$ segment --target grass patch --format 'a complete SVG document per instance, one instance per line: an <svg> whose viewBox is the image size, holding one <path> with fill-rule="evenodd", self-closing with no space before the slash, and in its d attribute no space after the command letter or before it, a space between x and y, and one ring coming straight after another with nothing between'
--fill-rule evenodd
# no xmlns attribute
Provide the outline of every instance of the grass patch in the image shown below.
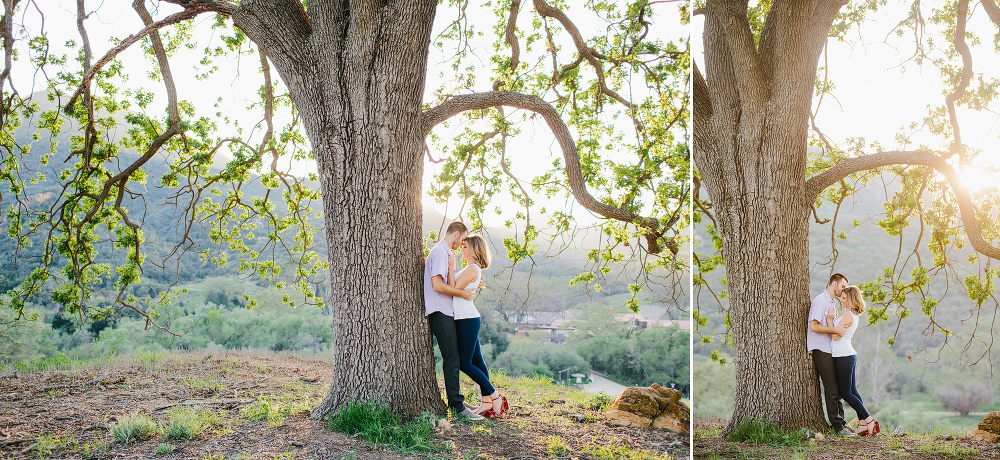
<svg viewBox="0 0 1000 460"><path fill-rule="evenodd" d="M549 454L556 456L563 456L567 454L571 451L569 446L564 439L559 436L550 436L545 440L546 450Z"/></svg>
<svg viewBox="0 0 1000 460"><path fill-rule="evenodd" d="M617 445L592 446L585 446L578 451L600 460L674 460L673 457L667 454L656 454L645 450L637 449L633 449L626 446Z"/></svg>
<svg viewBox="0 0 1000 460"><path fill-rule="evenodd" d="M180 383L193 389L207 391L214 393L218 393L224 389L224 387L215 376L205 377L200 376L196 377L189 376L180 380Z"/></svg>
<svg viewBox="0 0 1000 460"><path fill-rule="evenodd" d="M63 389L64 390L54 389L52 390L47 390L41 394L42 397L48 399L55 399L67 395L70 391Z"/></svg>
<svg viewBox="0 0 1000 460"><path fill-rule="evenodd" d="M585 404L587 410L601 412L605 412L609 407L615 398L603 392L601 392L588 398Z"/></svg>
<svg viewBox="0 0 1000 460"><path fill-rule="evenodd" d="M172 440L185 440L190 439L202 433L209 424L202 412L190 407L176 410L170 413L168 422L160 428L161 434L166 438Z"/></svg>
<svg viewBox="0 0 1000 460"><path fill-rule="evenodd" d="M978 457L979 451L973 448L966 448L953 444L936 444L923 444L916 446L916 450L922 453L959 460L963 460Z"/></svg>
<svg viewBox="0 0 1000 460"><path fill-rule="evenodd" d="M126 445L134 441L148 438L157 432L157 428L156 424L150 416L133 412L131 414L121 417L116 424L112 427L111 432L116 441Z"/></svg>
<svg viewBox="0 0 1000 460"><path fill-rule="evenodd" d="M74 438L71 435L66 438L56 435L44 434L38 437L32 451L38 458L49 458L53 452L64 450L68 446L73 443Z"/></svg>
<svg viewBox="0 0 1000 460"><path fill-rule="evenodd" d="M161 443L157 445L157 446L155 451L156 455L163 455L171 453L175 450L175 446L169 443Z"/></svg>
<svg viewBox="0 0 1000 460"><path fill-rule="evenodd" d="M283 425L288 416L310 411L313 403L309 394L298 394L289 392L276 395L269 395L259 396L256 401L240 409L240 415L252 421L266 421L270 427L277 427Z"/></svg>
<svg viewBox="0 0 1000 460"><path fill-rule="evenodd" d="M695 428L693 435L694 439L710 439L719 438L722 434L723 424L713 423L704 428Z"/></svg>
<svg viewBox="0 0 1000 460"><path fill-rule="evenodd" d="M733 429L726 437L727 440L733 442L743 442L780 447L794 447L802 445L807 436L800 430L784 430L778 427L771 421L759 418L745 419Z"/></svg>
<svg viewBox="0 0 1000 460"><path fill-rule="evenodd" d="M25 374L38 371L57 370L67 370L73 368L77 362L61 352L60 354L52 357L35 361L30 361L20 362L14 365L13 369L20 373Z"/></svg>
<svg viewBox="0 0 1000 460"><path fill-rule="evenodd" d="M357 434L365 441L375 446L386 445L404 452L420 451L425 452L436 452L444 450L444 446L437 446L432 443L432 436L433 425L436 417L432 414L426 413L412 422L401 424L397 417L391 412L386 404L370 401L352 401L342 407L336 415L328 421L328 429L352 435Z"/></svg>
<svg viewBox="0 0 1000 460"><path fill-rule="evenodd" d="M83 444L81 448L82 450L83 458L90 458L105 457L109 449L109 442L107 438L102 437L91 442Z"/></svg>

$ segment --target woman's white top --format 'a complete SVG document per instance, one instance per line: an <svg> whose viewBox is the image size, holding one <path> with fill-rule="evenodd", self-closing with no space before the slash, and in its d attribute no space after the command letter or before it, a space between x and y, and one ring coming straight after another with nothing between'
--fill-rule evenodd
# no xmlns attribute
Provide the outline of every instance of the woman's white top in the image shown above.
<svg viewBox="0 0 1000 460"><path fill-rule="evenodd" d="M859 316L850 311L846 311L844 315L852 315L853 319L852 325L848 327L845 334L838 340L832 340L832 357L844 357L858 354L852 346L852 340L854 333L858 326L859 322ZM837 318L835 324L839 324L841 318Z"/></svg>
<svg viewBox="0 0 1000 460"><path fill-rule="evenodd" d="M457 296L453 298L454 320L474 318L481 317L473 302ZM457 280L465 270L472 268L476 269L476 275L474 280L463 289L468 290L478 287L481 279L481 268L476 263L470 263L455 275Z"/></svg>

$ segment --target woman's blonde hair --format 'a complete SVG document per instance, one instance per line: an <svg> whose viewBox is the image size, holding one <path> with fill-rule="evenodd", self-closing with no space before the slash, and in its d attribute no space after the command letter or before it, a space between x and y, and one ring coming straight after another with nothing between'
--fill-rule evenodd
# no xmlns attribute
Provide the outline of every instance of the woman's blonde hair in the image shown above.
<svg viewBox="0 0 1000 460"><path fill-rule="evenodd" d="M849 286L844 288L844 293L846 293L848 305L843 306L858 315L862 314L866 309L866 303L859 288L855 286Z"/></svg>
<svg viewBox="0 0 1000 460"><path fill-rule="evenodd" d="M465 244L469 245L472 254L475 258L481 268L485 269L489 267L492 257L484 238L477 234L475 235L471 235L465 239Z"/></svg>

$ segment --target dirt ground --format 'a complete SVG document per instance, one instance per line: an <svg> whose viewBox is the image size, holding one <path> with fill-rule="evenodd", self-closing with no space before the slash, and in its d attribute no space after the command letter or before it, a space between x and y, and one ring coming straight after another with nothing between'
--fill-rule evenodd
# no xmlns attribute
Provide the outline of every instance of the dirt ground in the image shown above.
<svg viewBox="0 0 1000 460"><path fill-rule="evenodd" d="M725 424L726 420L695 420L694 425L695 434L693 459L747 459L751 458L775 460L784 459L847 460L851 459L878 460L888 459L927 460L953 459L958 460L987 459L1000 459L1000 445L959 436L940 434L918 434L902 432L889 433L884 430L874 437L849 437L825 436L820 440L810 440L800 447L792 448L731 442L717 437Z"/></svg>
<svg viewBox="0 0 1000 460"><path fill-rule="evenodd" d="M514 404L502 419L454 424L453 429L436 431L435 444L449 446L445 452L403 454L390 448L373 447L358 438L329 431L320 423L309 419L308 411L299 411L278 424L252 421L239 411L264 395L309 395L310 401L317 402L324 396L331 374L327 363L291 357L262 357L234 354L167 354L100 367L0 376L0 456L11 458L142 458L227 460L232 459L305 458L330 459L487 458L491 459L604 458L580 452L602 446L615 447L607 452L620 452L623 448L646 451L660 458L685 459L690 455L689 436L648 430L612 426L592 413L581 423L561 415L568 411L582 411L559 401L538 402L539 393L521 394L502 388ZM161 435L126 445L115 442L109 431L119 418L136 411L152 416L157 422L165 422L171 410L190 405L211 412L215 420L205 432L187 441L168 441L176 447L171 453L156 455L157 446L166 441ZM553 451L552 438L560 438L567 448Z"/></svg>

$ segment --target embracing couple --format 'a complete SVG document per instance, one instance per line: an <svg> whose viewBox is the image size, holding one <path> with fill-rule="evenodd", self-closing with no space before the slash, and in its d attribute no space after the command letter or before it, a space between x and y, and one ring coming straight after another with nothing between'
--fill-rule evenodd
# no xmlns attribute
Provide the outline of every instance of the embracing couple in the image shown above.
<svg viewBox="0 0 1000 460"><path fill-rule="evenodd" d="M478 338L481 322L480 315L472 301L482 282L481 271L490 265L491 254L484 238L478 235L469 235L467 227L463 223L455 221L447 227L444 237L430 251L425 262L424 275L425 314L442 356L444 380L449 407L457 414L476 420L499 417L508 408L508 402L491 384L487 367L483 359ZM482 398L482 404L478 406L467 404L460 390L459 375L460 370L478 384ZM459 249L467 265L456 274L456 258L453 251Z"/></svg>
<svg viewBox="0 0 1000 460"><path fill-rule="evenodd" d="M873 436L880 432L879 423L868 413L856 388L855 370L857 361L857 354L851 343L855 331L866 308L866 304L859 287L849 286L847 276L835 272L830 278L825 291L813 299L809 314L809 329L807 335L807 346L824 389L824 397L828 416L834 431L843 436ZM856 432L845 424L842 397L858 414L859 428ZM837 298L845 312L837 317Z"/></svg>

